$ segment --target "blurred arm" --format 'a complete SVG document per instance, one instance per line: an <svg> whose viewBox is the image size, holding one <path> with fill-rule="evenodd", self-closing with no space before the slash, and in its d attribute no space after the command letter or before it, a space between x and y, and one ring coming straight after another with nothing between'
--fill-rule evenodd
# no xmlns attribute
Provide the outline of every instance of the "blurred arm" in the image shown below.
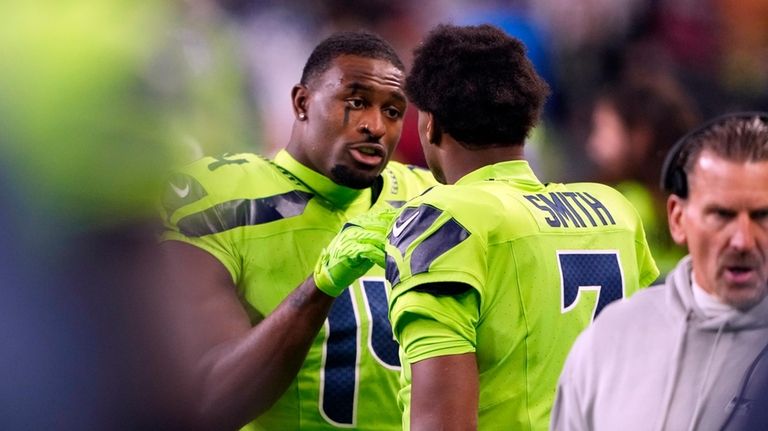
<svg viewBox="0 0 768 431"><path fill-rule="evenodd" d="M168 300L171 315L172 333L181 337L176 342L180 343L179 359L184 375L190 377L192 384L192 402L194 419L202 429L233 429L252 420L265 411L282 395L298 372L313 341L328 314L334 298L318 290L311 276L288 296L274 311L254 327L251 322L228 272L216 258L195 246L176 241L167 241L162 244L170 273Z"/></svg>

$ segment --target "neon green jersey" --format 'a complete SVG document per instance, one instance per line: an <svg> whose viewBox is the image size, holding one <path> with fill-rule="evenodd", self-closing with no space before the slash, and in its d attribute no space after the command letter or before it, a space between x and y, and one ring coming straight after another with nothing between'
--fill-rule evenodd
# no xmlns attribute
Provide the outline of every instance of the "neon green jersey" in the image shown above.
<svg viewBox="0 0 768 431"><path fill-rule="evenodd" d="M236 154L202 159L171 176L164 200L168 228L163 239L182 241L196 246L212 254L227 268L254 323L270 313L294 289L310 275L322 248L328 244L347 219L374 206L399 206L435 183L428 171L392 162L383 172L376 186L362 191L341 187L325 177L303 166L284 151L277 155L274 163L253 154ZM400 428L400 414L396 400L400 364L387 316L387 294L383 269L376 267L336 300L323 329L314 342L299 374L287 391L271 409L245 428L253 430L323 430L352 427L363 430L392 430Z"/></svg>
<svg viewBox="0 0 768 431"><path fill-rule="evenodd" d="M389 233L387 276L392 285L390 316L396 337L402 346L403 388L400 394L404 429L409 429L410 363L439 356L475 352L479 374L479 429L484 430L510 430L547 429L558 377L567 354L576 337L608 302L627 296L652 282L659 275L647 245L641 221L633 207L622 195L607 186L586 183L565 185L540 183L525 161L511 161L481 168L465 176L453 186L438 186L404 206Z"/></svg>

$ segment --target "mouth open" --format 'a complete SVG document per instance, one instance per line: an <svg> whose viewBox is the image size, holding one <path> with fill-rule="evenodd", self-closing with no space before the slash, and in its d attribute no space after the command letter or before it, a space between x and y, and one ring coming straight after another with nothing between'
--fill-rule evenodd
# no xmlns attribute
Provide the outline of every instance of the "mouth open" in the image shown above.
<svg viewBox="0 0 768 431"><path fill-rule="evenodd" d="M357 144L350 147L349 150L351 157L360 164L370 167L380 167L384 161L386 155L383 147L379 144L367 143Z"/></svg>
<svg viewBox="0 0 768 431"><path fill-rule="evenodd" d="M736 284L740 284L749 283L755 276L755 271L753 268L746 266L729 266L724 269L726 269L725 274L729 282Z"/></svg>

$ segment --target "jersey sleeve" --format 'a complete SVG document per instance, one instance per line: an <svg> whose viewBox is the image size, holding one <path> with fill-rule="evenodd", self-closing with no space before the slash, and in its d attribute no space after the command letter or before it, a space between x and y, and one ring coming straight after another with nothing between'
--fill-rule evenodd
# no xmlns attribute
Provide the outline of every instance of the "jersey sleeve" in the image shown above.
<svg viewBox="0 0 768 431"><path fill-rule="evenodd" d="M474 220L468 217L456 216L457 211L452 211L453 201L444 202L425 196L402 210L390 229L387 247L387 277L392 286L390 298L390 317L395 335L403 347L406 356L411 362L437 356L473 352L476 345L475 328L479 320L482 291L486 281L486 244L481 230L473 232L469 226ZM460 293L435 291L446 284L458 284L469 286Z"/></svg>
<svg viewBox="0 0 768 431"><path fill-rule="evenodd" d="M161 237L161 241L175 240L193 245L209 253L222 263L236 283L240 273L240 260L237 255L236 248L232 246L232 231L226 228L234 222L230 220L234 212L232 207L239 202L235 199L231 199L221 193L221 182L226 181L222 174L226 174L226 169L218 172L208 169L220 159L205 157L169 175L162 197L161 210L164 221L164 230Z"/></svg>
<svg viewBox="0 0 768 431"><path fill-rule="evenodd" d="M475 352L476 347L476 328L479 318L479 310L476 290L470 290L460 295L440 296L430 293L411 290L401 295L394 301L390 312L394 334L410 363L438 356Z"/></svg>
<svg viewBox="0 0 768 431"><path fill-rule="evenodd" d="M401 211L390 229L387 239L387 277L392 286L394 292L406 291L415 286L429 283L450 282L467 284L478 290L484 285L486 278L486 252L487 246L481 232L473 233L469 226L474 220L465 216L455 216L449 205L445 205L430 199L416 199Z"/></svg>

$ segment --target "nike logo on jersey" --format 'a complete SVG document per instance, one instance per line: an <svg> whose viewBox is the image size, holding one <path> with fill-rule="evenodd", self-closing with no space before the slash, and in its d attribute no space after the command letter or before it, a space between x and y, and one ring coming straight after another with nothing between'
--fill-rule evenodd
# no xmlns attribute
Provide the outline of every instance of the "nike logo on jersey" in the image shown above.
<svg viewBox="0 0 768 431"><path fill-rule="evenodd" d="M187 197L189 195L191 188L189 182L187 182L183 188L181 188L172 183L170 183L172 190L176 193L178 197L183 199Z"/></svg>
<svg viewBox="0 0 768 431"><path fill-rule="evenodd" d="M400 224L398 219L392 229L392 235L395 237L399 237L399 236L411 222L417 218L419 214L419 210L413 212L413 214L404 220Z"/></svg>
<svg viewBox="0 0 768 431"><path fill-rule="evenodd" d="M184 173L177 172L170 175L165 184L162 199L162 205L166 211L166 213L170 220L171 215L178 209L202 198L206 196L207 192L199 182L193 177Z"/></svg>

